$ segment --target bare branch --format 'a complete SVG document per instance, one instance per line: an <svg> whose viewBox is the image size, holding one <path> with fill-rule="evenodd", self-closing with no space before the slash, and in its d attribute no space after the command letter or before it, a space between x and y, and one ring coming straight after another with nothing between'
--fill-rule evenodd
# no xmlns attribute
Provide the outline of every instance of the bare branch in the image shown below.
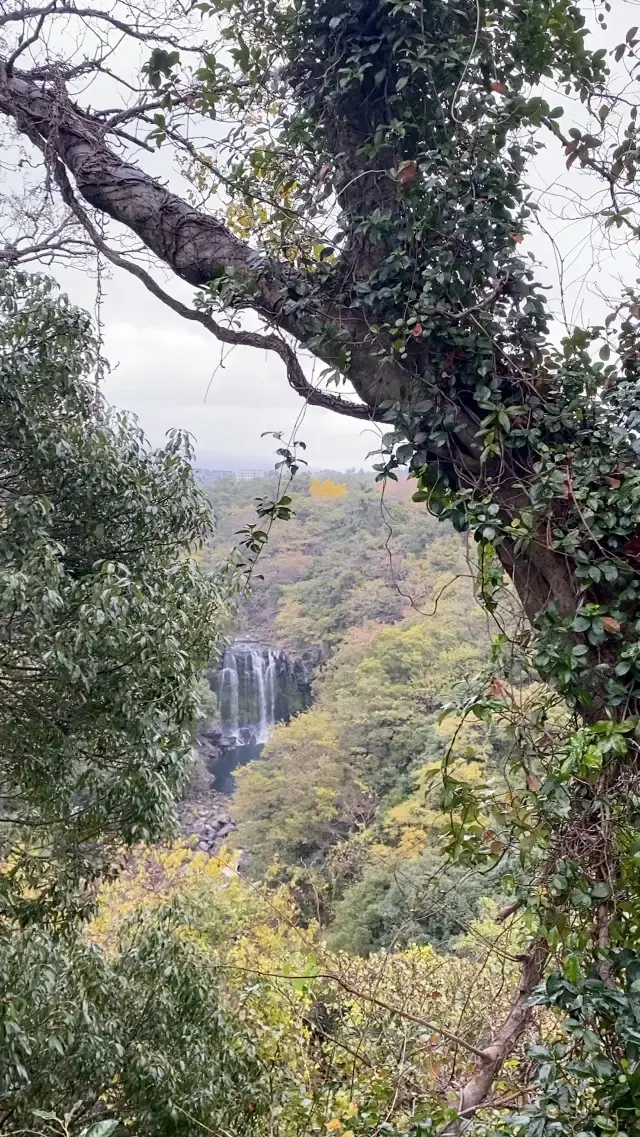
<svg viewBox="0 0 640 1137"><path fill-rule="evenodd" d="M56 0L52 0L52 2L43 8L36 7L28 8L20 8L0 15L0 28L11 22L22 22L34 18L45 17L56 9Z"/></svg>
<svg viewBox="0 0 640 1137"><path fill-rule="evenodd" d="M7 74L10 76L13 70L13 66L21 54L25 51L39 39L46 17L47 13L43 12L38 21L35 30L31 36L21 42L7 60L6 65Z"/></svg>
<svg viewBox="0 0 640 1137"><path fill-rule="evenodd" d="M12 22L22 22L35 18L39 20L41 27L45 17L63 15L102 21L125 35L144 42L149 41L166 43L183 51L200 53L203 48L178 42L175 37L157 32L151 27L147 30L140 30L133 24L122 21L107 12L89 8L80 8L71 3L59 4L53 1L41 9L36 7L19 9L0 16L0 27Z"/></svg>
<svg viewBox="0 0 640 1137"><path fill-rule="evenodd" d="M480 1068L461 1090L457 1113L467 1118L473 1115L486 1099L493 1083L505 1060L513 1050L532 1016L529 1001L534 990L541 981L549 950L547 943L543 940L535 942L524 957L520 981L508 1015L492 1042L482 1053Z"/></svg>

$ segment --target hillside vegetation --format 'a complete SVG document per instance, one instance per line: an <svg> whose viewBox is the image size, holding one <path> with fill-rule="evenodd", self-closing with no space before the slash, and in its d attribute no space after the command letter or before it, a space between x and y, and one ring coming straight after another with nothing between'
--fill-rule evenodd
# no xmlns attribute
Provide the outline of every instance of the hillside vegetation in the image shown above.
<svg viewBox="0 0 640 1137"><path fill-rule="evenodd" d="M319 920L335 946L364 954L392 945L429 942L447 948L466 931L481 898L497 891L496 874L483 877L452 866L442 845L441 772L445 758L449 777L476 787L501 780L509 749L503 732L477 719L463 724L453 708L442 717L442 708L455 697L462 701L487 666L493 629L474 596L473 567L460 536L439 524L411 499L411 482L390 483L383 492L371 474L297 475L291 490L293 517L274 526L254 572L252 593L241 609L241 631L315 658L314 705L288 723L276 727L259 760L238 771L233 811L238 823L236 842L245 852L242 871L293 885L302 911ZM210 554L215 557L249 520L256 500L274 493L273 477L246 482L222 479L207 488L219 523Z"/></svg>

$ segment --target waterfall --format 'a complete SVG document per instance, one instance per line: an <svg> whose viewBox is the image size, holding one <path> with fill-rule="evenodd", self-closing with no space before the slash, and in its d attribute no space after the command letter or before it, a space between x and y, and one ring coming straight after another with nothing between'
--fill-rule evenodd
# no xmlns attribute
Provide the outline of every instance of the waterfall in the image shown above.
<svg viewBox="0 0 640 1137"><path fill-rule="evenodd" d="M264 744L268 738L269 725L273 725L273 720L268 721L265 675L266 668L269 666L268 657L273 653L267 648L267 662L263 653L257 649L250 649L251 669L251 681L254 686L257 699L257 710L255 726L256 730L256 740L258 744Z"/></svg>
<svg viewBox="0 0 640 1137"><path fill-rule="evenodd" d="M288 721L311 704L311 692L309 676L305 663L283 651L248 639L234 641L226 651L216 673L210 675L210 681L217 695L220 723L202 732L201 745L206 749L208 765L213 777L215 791L227 794L233 792L234 784L233 772L239 766L258 758L275 724Z"/></svg>
<svg viewBox="0 0 640 1137"><path fill-rule="evenodd" d="M220 716L224 736L235 739L239 745L263 745L268 739L271 728L277 720L277 692L279 667L286 677L289 665L285 654L264 646L238 641L229 647L224 654L219 683Z"/></svg>
<svg viewBox="0 0 640 1137"><path fill-rule="evenodd" d="M223 661L223 668L221 674L219 695L221 720L225 728L225 732L236 737L239 729L239 676L236 661L233 653L226 651Z"/></svg>

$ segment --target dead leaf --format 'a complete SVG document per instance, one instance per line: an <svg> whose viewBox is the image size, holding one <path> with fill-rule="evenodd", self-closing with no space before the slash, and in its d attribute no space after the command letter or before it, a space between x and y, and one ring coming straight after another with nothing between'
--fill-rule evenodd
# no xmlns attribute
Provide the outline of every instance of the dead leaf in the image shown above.
<svg viewBox="0 0 640 1137"><path fill-rule="evenodd" d="M398 184L404 187L409 187L415 183L417 176L417 165L416 161L407 161L401 165L396 174L395 179Z"/></svg>
<svg viewBox="0 0 640 1137"><path fill-rule="evenodd" d="M612 489L616 489L620 487L621 483L620 479L615 477L608 477L605 479L607 483Z"/></svg>
<svg viewBox="0 0 640 1137"><path fill-rule="evenodd" d="M524 239L523 235L516 233L511 233L511 238L516 244L523 243Z"/></svg>
<svg viewBox="0 0 640 1137"><path fill-rule="evenodd" d="M614 617L608 616L604 616L602 619L602 623L606 630L613 633L617 633L621 631L621 626L619 622Z"/></svg>
<svg viewBox="0 0 640 1137"><path fill-rule="evenodd" d="M494 80L491 84L491 89L495 92L504 95L508 95L508 89L504 82L498 80Z"/></svg>
<svg viewBox="0 0 640 1137"><path fill-rule="evenodd" d="M539 791L541 787L541 782L539 778L534 774L529 774L526 780L527 786L530 791L535 792Z"/></svg>

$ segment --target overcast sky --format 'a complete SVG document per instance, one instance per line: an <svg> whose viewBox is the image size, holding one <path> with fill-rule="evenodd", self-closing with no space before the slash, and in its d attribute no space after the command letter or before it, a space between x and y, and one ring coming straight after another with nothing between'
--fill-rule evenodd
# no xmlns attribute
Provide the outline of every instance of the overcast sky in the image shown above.
<svg viewBox="0 0 640 1137"><path fill-rule="evenodd" d="M297 436L307 443L309 463L317 467L340 469L364 466L367 453L379 446L377 429L319 408L309 407L289 388L283 363L271 354L240 347L225 350L204 329L188 324L149 295L138 282L119 273L107 286L104 313L106 353L113 369L104 386L110 402L135 411L152 442L160 442L168 429L178 426L191 432L197 440L197 453L246 459L248 464L262 457L270 465L278 442L260 436L267 431L283 431L287 438L303 412ZM183 288L184 300L189 303L191 289Z"/></svg>
<svg viewBox="0 0 640 1137"><path fill-rule="evenodd" d="M152 443L161 443L167 429L181 427L194 434L198 452L210 460L233 458L249 465L262 459L268 465L277 443L260 435L266 431L292 431L304 404L288 386L281 360L240 346L227 353L221 366L221 348L205 330L188 324L145 291L141 283L113 268L103 284L102 314L106 352L113 368L104 385L109 401L137 414ZM568 320L598 319L605 297L618 295L621 275L631 282L636 275L620 250L604 245L592 222L576 221L576 194L587 190L584 173L565 170L562 151L551 142L548 150L537 159L531 178L544 204L546 225L556 241L556 249L537 232L521 248L532 249L545 266L552 307L559 315L558 251L562 257ZM371 464L366 455L377 447L376 429L321 409L307 407L297 435L307 443L309 464L323 468L344 469ZM97 284L86 272L68 271L56 273L74 300L93 311ZM639 10L633 0L617 1L606 36L598 34L603 47L616 45ZM562 103L566 108L563 129L580 120L580 106L546 89L543 94L555 105ZM170 290L191 304L192 290L174 280Z"/></svg>

